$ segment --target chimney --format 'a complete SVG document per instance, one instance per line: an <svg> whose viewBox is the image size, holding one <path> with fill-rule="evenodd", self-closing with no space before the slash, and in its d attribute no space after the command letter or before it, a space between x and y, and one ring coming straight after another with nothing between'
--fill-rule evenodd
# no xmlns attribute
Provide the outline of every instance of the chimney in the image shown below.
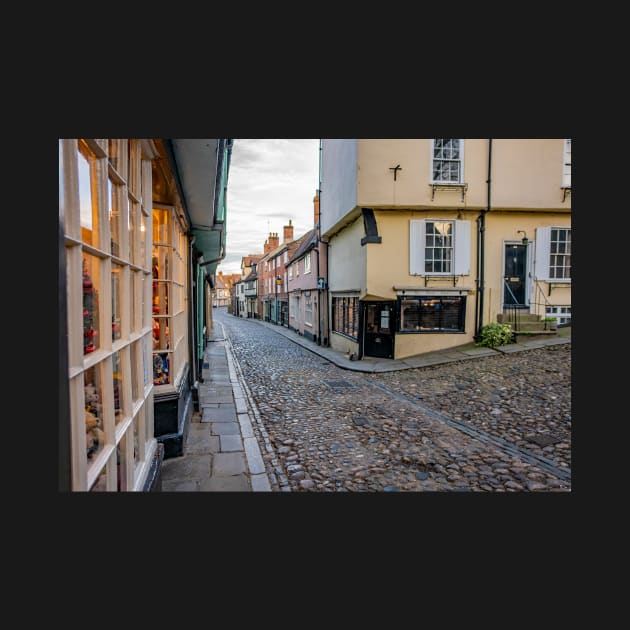
<svg viewBox="0 0 630 630"><path fill-rule="evenodd" d="M316 227L319 222L320 218L320 207L319 190L316 190L316 194L313 201L314 201L314 224Z"/></svg>
<svg viewBox="0 0 630 630"><path fill-rule="evenodd" d="M266 240L264 244L263 250L263 254L267 254L270 250L270 248L268 240Z"/></svg>
<svg viewBox="0 0 630 630"><path fill-rule="evenodd" d="M223 272L221 271L219 271L219 276L222 276L223 274Z"/></svg>
<svg viewBox="0 0 630 630"><path fill-rule="evenodd" d="M279 245L279 240L278 233L270 233L269 236L269 245L270 251L278 247Z"/></svg>
<svg viewBox="0 0 630 630"><path fill-rule="evenodd" d="M292 222L290 218L289 223L289 224L283 227L283 242L288 242L293 241L294 227L292 224Z"/></svg>

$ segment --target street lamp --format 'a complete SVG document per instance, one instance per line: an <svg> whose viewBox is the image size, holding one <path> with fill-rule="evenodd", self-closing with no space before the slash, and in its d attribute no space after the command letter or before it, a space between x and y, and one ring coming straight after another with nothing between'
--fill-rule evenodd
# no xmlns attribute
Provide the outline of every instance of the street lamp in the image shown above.
<svg viewBox="0 0 630 630"><path fill-rule="evenodd" d="M527 246L528 242L528 239L525 231L523 230L517 230L517 233L521 233L523 234L522 243L523 246Z"/></svg>

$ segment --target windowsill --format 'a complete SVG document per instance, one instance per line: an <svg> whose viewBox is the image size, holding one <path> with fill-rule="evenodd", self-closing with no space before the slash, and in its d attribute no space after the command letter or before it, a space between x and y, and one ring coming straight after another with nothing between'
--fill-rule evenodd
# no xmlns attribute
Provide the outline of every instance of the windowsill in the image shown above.
<svg viewBox="0 0 630 630"><path fill-rule="evenodd" d="M432 189L431 197L431 201L434 201L435 190L442 190L457 189L461 191L461 201L464 202L466 193L469 184L465 183L441 182L432 182L428 185L430 185Z"/></svg>

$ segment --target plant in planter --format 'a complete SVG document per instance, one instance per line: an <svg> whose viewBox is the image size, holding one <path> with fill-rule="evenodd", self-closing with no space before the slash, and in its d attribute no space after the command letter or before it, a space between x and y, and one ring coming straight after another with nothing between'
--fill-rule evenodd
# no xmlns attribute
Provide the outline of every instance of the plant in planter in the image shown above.
<svg viewBox="0 0 630 630"><path fill-rule="evenodd" d="M492 322L482 327L480 334L480 338L476 345L492 348L510 343L512 342L513 336L513 331L510 324L503 324L495 322Z"/></svg>
<svg viewBox="0 0 630 630"><path fill-rule="evenodd" d="M552 331L557 330L557 318L555 317L546 317L541 321L543 321L545 329L546 330L550 330Z"/></svg>

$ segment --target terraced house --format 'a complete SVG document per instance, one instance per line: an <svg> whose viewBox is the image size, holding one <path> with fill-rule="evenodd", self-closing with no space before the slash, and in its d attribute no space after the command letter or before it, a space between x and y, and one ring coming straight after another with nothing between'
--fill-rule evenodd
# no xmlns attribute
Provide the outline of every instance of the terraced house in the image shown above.
<svg viewBox="0 0 630 630"><path fill-rule="evenodd" d="M546 316L555 316L561 325L571 322L571 139L323 139L321 147L321 234L328 242L330 346L362 356L398 358L473 342L486 323L507 320L522 331L531 326L526 320L542 321Z"/></svg>

